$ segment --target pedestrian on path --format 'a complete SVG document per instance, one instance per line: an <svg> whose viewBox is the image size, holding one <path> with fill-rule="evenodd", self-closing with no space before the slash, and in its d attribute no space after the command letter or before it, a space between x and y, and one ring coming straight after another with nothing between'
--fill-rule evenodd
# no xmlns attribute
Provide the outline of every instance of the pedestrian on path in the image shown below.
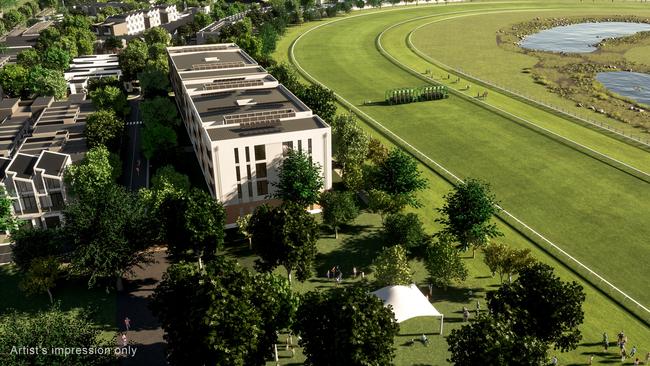
<svg viewBox="0 0 650 366"><path fill-rule="evenodd" d="M123 347L126 347L128 344L128 340L126 334L127 333L122 333L122 336L121 336Z"/></svg>
<svg viewBox="0 0 650 366"><path fill-rule="evenodd" d="M470 314L467 308L467 307L464 306L463 309L463 322L467 322L469 319Z"/></svg>
<svg viewBox="0 0 650 366"><path fill-rule="evenodd" d="M357 274L357 270L356 266L353 266L352 273L353 271L353 276L356 280Z"/></svg>
<svg viewBox="0 0 650 366"><path fill-rule="evenodd" d="M126 331L129 331L130 329L130 320L127 316L124 320L124 324L125 324Z"/></svg>
<svg viewBox="0 0 650 366"><path fill-rule="evenodd" d="M609 343L608 336L606 332L603 333L603 337L604 351L606 352L608 351Z"/></svg>

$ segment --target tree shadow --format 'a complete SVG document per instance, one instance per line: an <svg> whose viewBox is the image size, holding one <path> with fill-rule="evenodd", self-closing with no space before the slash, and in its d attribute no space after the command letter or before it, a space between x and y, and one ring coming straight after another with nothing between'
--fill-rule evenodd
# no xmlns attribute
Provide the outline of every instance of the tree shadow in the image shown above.
<svg viewBox="0 0 650 366"><path fill-rule="evenodd" d="M364 271L367 275L370 271L370 265L383 246L383 241L380 234L375 231L366 235L362 235L345 238L338 248L328 253L318 253L315 260L315 266L318 277L323 278L328 270L338 265L343 274L343 278L346 279L352 276L352 270L354 266L358 272ZM354 227L354 232L362 232L368 230L369 226Z"/></svg>
<svg viewBox="0 0 650 366"><path fill-rule="evenodd" d="M471 288L448 287L446 290L439 288L433 287L433 292L432 297L437 303L438 301L445 302L466 303L474 299L483 298L484 288L477 287Z"/></svg>

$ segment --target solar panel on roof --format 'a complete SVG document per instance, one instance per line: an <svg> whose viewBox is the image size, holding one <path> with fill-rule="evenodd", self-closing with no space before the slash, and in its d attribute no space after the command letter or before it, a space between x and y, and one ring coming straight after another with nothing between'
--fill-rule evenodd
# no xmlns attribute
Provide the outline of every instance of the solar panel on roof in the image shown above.
<svg viewBox="0 0 650 366"><path fill-rule="evenodd" d="M264 84L263 80L256 79L258 80L222 81L204 84L204 90L217 90L235 88L241 88L255 86L260 86Z"/></svg>
<svg viewBox="0 0 650 366"><path fill-rule="evenodd" d="M233 62L212 63L192 64L192 70L207 70L216 69L233 68L246 66L246 63L242 61L231 61Z"/></svg>

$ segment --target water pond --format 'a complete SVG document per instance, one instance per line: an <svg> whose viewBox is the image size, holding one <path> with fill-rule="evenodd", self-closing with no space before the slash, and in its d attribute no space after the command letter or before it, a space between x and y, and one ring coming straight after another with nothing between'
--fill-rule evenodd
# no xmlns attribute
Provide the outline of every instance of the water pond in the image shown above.
<svg viewBox="0 0 650 366"><path fill-rule="evenodd" d="M614 22L600 22L596 23L582 23L565 26L561 26L549 29L527 36L520 42L520 46L527 49L556 52L581 53L593 52L597 49L595 45L605 38L612 38L626 36L642 31L650 31L650 24L642 23Z"/></svg>
<svg viewBox="0 0 650 366"><path fill-rule="evenodd" d="M640 103L650 105L650 74L620 71L618 72L602 72L597 74L596 79L608 89L618 94L635 100Z"/></svg>

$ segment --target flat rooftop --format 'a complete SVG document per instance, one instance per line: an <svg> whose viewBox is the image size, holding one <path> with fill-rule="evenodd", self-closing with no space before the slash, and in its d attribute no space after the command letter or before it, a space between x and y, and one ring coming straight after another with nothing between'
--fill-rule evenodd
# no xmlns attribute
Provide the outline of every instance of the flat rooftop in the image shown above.
<svg viewBox="0 0 650 366"><path fill-rule="evenodd" d="M169 54L172 59L176 68L179 72L186 71L195 71L218 70L240 68L250 66L257 66L257 63L241 49L224 46L226 48L218 49L216 45L214 50L208 50L188 52L173 52L173 47Z"/></svg>
<svg viewBox="0 0 650 366"><path fill-rule="evenodd" d="M30 179L33 174L34 170L33 169L37 161L38 157L21 154L18 154L10 165L7 169L7 171L15 172L17 177L26 179Z"/></svg>
<svg viewBox="0 0 650 366"><path fill-rule="evenodd" d="M43 169L47 175L58 176L62 174L67 157L66 155L56 153L52 152L46 151L41 156L36 165L36 169Z"/></svg>
<svg viewBox="0 0 650 366"><path fill-rule="evenodd" d="M267 135L315 129L328 127L326 123L318 116L309 116L311 117L277 120L256 126L252 126L248 127L239 125L216 127L207 129L208 135L212 141L218 141L248 137L252 136Z"/></svg>

